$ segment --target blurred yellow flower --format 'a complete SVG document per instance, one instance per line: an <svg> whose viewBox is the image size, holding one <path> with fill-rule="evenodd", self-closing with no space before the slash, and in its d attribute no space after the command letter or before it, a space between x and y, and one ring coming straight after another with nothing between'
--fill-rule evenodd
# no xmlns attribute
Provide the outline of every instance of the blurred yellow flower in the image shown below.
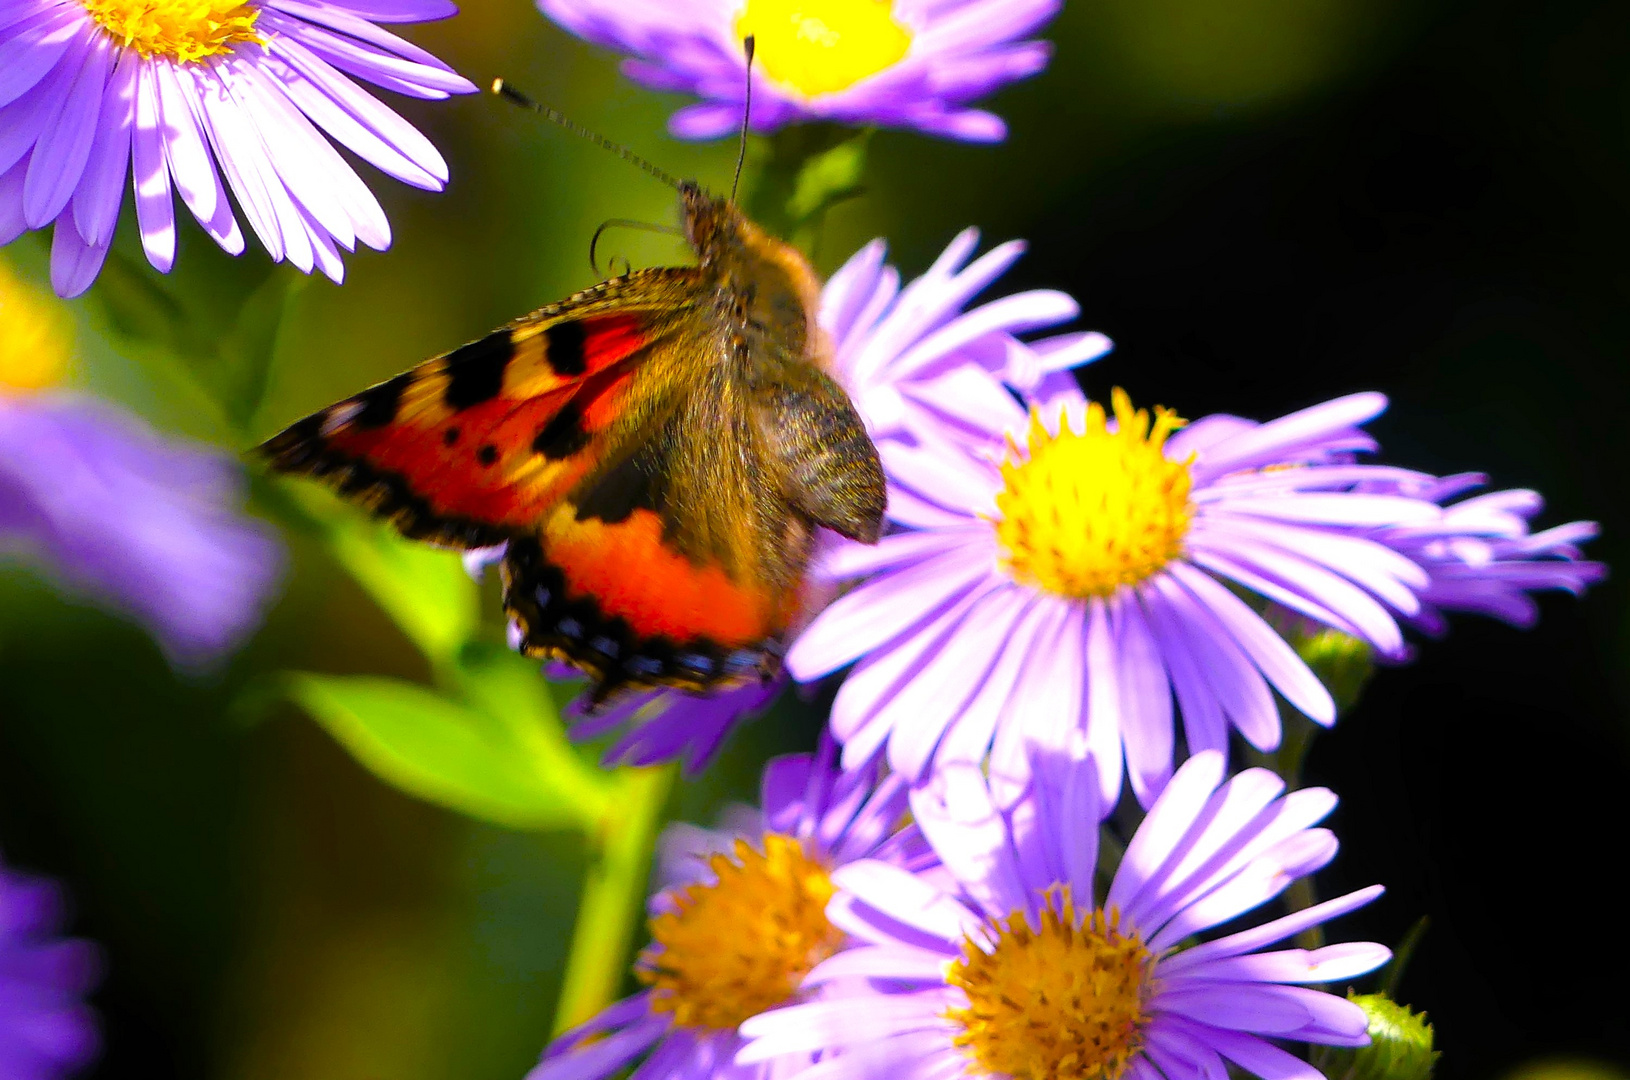
<svg viewBox="0 0 1630 1080"><path fill-rule="evenodd" d="M36 390L56 382L62 373L71 342L72 330L59 303L46 293L33 287L21 279L4 260L0 260L0 392Z"/></svg>

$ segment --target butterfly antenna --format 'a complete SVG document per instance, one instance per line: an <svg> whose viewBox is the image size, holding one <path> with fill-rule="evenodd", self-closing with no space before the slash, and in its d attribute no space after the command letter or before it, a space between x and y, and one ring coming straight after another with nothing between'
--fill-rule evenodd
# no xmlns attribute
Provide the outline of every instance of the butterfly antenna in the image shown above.
<svg viewBox="0 0 1630 1080"><path fill-rule="evenodd" d="M730 201L735 203L746 152L751 118L752 74L752 66L755 53L755 36L748 35L742 40L746 59L746 84L743 117L741 127L738 154L732 186Z"/></svg>
<svg viewBox="0 0 1630 1080"><path fill-rule="evenodd" d="M495 78L490 89L493 93L516 105L536 112L552 122L579 136L584 138L630 162L665 184L676 189L682 188L680 181L626 147L577 124L558 111L535 101L507 83L501 78Z"/></svg>
<svg viewBox="0 0 1630 1080"><path fill-rule="evenodd" d="M628 219L617 218L604 221L594 232L589 247L589 259L591 267L597 276L601 274L597 258L597 246L604 232L613 228L625 228L684 237L683 230L669 226Z"/></svg>

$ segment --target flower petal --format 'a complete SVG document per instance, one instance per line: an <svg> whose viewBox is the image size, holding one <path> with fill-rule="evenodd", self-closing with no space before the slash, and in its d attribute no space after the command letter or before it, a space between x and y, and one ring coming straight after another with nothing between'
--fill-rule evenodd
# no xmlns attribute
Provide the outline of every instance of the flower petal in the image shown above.
<svg viewBox="0 0 1630 1080"><path fill-rule="evenodd" d="M104 100L99 110L98 125L82 181L74 196L74 221L83 239L91 246L106 245L111 241L122 197L123 184L131 163L131 132L135 114L138 74L141 66L138 54L129 50L121 54L105 85Z"/></svg>
<svg viewBox="0 0 1630 1080"><path fill-rule="evenodd" d="M924 622L991 572L988 553L973 545L940 553L915 565L868 581L840 598L822 612L789 649L785 661L787 669L798 681L809 681L839 669Z"/></svg>
<svg viewBox="0 0 1630 1080"><path fill-rule="evenodd" d="M1287 643L1260 617L1235 596L1210 577L1179 562L1174 562L1167 568L1227 629L1231 636L1287 700L1312 719L1327 726L1335 721L1335 707L1329 693Z"/></svg>
<svg viewBox="0 0 1630 1080"><path fill-rule="evenodd" d="M72 197L87 164L98 126L97 122L114 53L106 35L87 32L91 38L85 46L73 82L50 114L33 152L24 188L24 214L30 228L40 228L56 219ZM65 59L74 59L77 43Z"/></svg>

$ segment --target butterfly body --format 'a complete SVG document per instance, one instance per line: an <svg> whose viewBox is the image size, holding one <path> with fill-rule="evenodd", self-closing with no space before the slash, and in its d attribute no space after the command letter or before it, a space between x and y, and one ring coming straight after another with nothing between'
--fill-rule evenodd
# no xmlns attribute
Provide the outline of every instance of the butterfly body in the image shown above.
<svg viewBox="0 0 1630 1080"><path fill-rule="evenodd" d="M636 271L597 285L300 421L263 444L273 468L319 477L416 538L465 550L507 544L502 566L505 603L526 653L571 661L595 678L594 701L624 687L667 686L704 690L777 670L781 638L798 612L803 570L819 526L871 543L880 533L885 494L878 456L844 392L823 370L826 344L815 318L819 282L800 253L762 231L734 207L688 184L682 187L683 211L697 266Z"/></svg>

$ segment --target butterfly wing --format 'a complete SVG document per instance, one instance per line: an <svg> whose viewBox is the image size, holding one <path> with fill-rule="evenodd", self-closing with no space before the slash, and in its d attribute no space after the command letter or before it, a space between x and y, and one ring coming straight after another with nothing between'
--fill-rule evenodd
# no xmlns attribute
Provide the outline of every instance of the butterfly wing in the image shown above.
<svg viewBox="0 0 1630 1080"><path fill-rule="evenodd" d="M813 528L787 499L778 469L765 467L767 450L751 397L728 358L729 341L722 333L675 337L652 347L640 370L636 398L651 405L644 430L626 443L628 453L601 461L547 516L537 536L511 544L503 565L506 608L520 629L523 652L566 659L595 676L597 700L624 686L676 686L702 691L755 673L766 677L778 665L779 639L796 612L799 582Z"/></svg>
<svg viewBox="0 0 1630 1080"><path fill-rule="evenodd" d="M627 393L645 352L671 335L696 297L693 269L654 269L623 276L517 320L484 337L305 418L264 443L261 449L276 470L319 477L343 494L393 522L404 535L458 548L486 547L534 534L555 503L589 472L628 424Z"/></svg>
<svg viewBox="0 0 1630 1080"><path fill-rule="evenodd" d="M596 677L591 703L625 686L676 686L699 691L778 670L782 637L800 610L802 573L818 525L869 543L879 536L885 501L881 464L852 406L840 388L810 361L753 341L743 350L727 325L712 325L704 336L675 335L651 347L640 368L634 399L654 406L641 433L623 443L627 453L602 459L548 514L537 536L511 543L503 565L506 608L520 630L522 651L569 660Z"/></svg>

